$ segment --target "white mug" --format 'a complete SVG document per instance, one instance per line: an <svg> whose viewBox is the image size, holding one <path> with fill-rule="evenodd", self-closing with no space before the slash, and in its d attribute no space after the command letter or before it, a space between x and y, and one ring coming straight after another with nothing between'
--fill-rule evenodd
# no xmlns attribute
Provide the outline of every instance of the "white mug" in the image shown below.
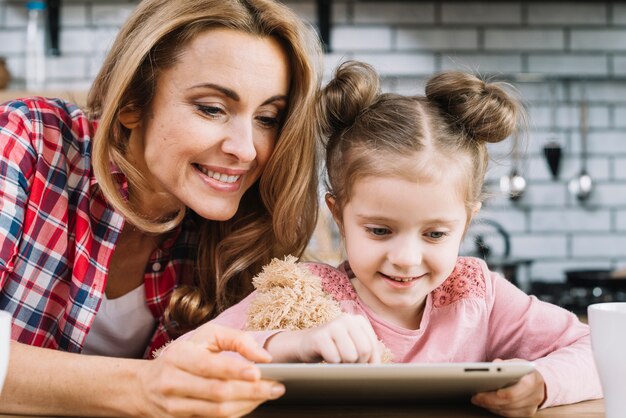
<svg viewBox="0 0 626 418"><path fill-rule="evenodd" d="M0 393L1 393L5 377L7 372L8 366L9 354L11 322L12 317L8 312L0 311Z"/></svg>
<svg viewBox="0 0 626 418"><path fill-rule="evenodd" d="M606 418L622 418L626 416L626 302L616 302L614 303L599 303L588 306L588 320L591 330L591 341L594 358L598 371L604 395Z"/></svg>

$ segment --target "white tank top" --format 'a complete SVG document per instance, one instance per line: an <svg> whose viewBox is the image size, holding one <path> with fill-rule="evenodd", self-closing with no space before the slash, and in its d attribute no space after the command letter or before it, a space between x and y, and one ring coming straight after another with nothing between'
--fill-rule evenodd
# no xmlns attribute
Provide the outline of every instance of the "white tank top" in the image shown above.
<svg viewBox="0 0 626 418"><path fill-rule="evenodd" d="M157 323L146 303L144 284L122 296L114 299L109 299L104 295L97 313L84 342L82 354L99 355L112 357L135 358L142 358L154 332Z"/></svg>

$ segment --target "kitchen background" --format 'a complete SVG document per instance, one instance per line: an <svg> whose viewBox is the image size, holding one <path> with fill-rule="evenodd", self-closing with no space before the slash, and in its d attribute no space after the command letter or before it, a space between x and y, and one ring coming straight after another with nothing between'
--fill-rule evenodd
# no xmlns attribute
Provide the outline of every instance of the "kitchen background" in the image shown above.
<svg viewBox="0 0 626 418"><path fill-rule="evenodd" d="M384 90L405 93L422 93L424 78L437 71L451 69L473 71L489 77L510 81L520 93L530 115L528 135L522 141L523 155L501 145L492 148L494 160L486 185L490 194L480 215L486 222L469 230L472 240L463 246L463 253L475 252L474 239L479 238L488 248L497 269L508 239L510 254L505 258L514 268L516 279L527 291L535 282L550 282L556 287L566 281L565 271L572 269L601 269L614 270L626 268L626 2L597 1L579 2L492 1L488 2L323 0L330 5L330 51L326 56L327 77L340 61L354 58L372 63L382 73ZM46 64L46 90L83 97L119 27L136 5L136 1L108 0L63 0L60 15L60 56L48 56ZM6 98L24 93L25 47L27 13L24 1L0 0L0 56L4 56L13 77ZM588 130L586 170L593 180L593 192L587 200L579 201L568 188L568 183L582 172L584 148L581 143L581 100L586 101ZM317 256L333 263L336 258L336 236L322 225L310 247ZM515 201L501 191L501 180L508 178L514 168L526 179L526 189ZM284 2L313 25L318 25L318 6L316 0L291 0ZM550 173L543 149L549 143L556 143L563 149L557 178Z"/></svg>

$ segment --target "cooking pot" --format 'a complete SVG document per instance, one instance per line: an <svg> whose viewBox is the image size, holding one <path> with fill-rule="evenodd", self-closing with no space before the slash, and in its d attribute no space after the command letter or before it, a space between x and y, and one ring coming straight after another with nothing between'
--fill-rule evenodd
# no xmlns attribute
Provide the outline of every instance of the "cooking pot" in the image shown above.
<svg viewBox="0 0 626 418"><path fill-rule="evenodd" d="M613 277L613 271L608 269L583 269L579 270L569 270L565 271L567 283L572 286L581 287L601 287L613 290L626 290L626 278L619 278Z"/></svg>

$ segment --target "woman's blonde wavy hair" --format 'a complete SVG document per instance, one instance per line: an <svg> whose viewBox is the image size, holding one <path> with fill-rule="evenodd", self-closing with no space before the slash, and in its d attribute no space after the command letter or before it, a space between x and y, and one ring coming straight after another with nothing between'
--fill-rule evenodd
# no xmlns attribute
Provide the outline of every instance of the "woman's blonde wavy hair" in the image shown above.
<svg viewBox="0 0 626 418"><path fill-rule="evenodd" d="M130 132L119 121L121 111L149 109L160 72L175 65L186 45L201 33L214 28L228 28L256 36L271 37L279 41L289 58L291 81L287 114L271 157L260 179L243 197L237 214L230 221L203 220L200 229L197 267L192 280L185 278L186 286L180 286L172 297L167 314L168 319L177 323L181 332L204 322L242 298L251 291L251 279L272 257L302 253L314 229L317 213L317 132L314 114L314 100L319 87L321 48L313 31L285 6L270 0L143 0L121 29L89 93L87 107L91 116L100 121L93 142L94 172L101 190L112 206L124 216L127 221L146 232L156 234L167 232L179 225L188 210L183 206L174 217L167 219L149 219L133 208L121 194L110 167L111 162L119 167L127 179L130 192L148 190L146 179L129 161L126 155Z"/></svg>

